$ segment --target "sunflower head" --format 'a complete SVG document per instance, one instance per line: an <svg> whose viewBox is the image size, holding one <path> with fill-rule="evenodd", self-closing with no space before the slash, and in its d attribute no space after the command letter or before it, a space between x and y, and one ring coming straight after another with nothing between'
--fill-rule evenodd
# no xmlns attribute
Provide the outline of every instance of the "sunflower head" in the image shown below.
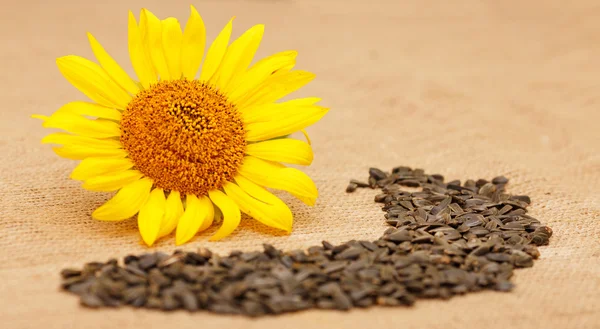
<svg viewBox="0 0 600 329"><path fill-rule="evenodd" d="M304 86L315 77L312 73L293 69L297 52L282 51L252 63L264 32L264 25L253 26L230 44L233 18L206 50L205 26L194 6L183 30L176 18L160 19L146 9L141 10L139 23L130 11L128 29L128 49L137 80L133 79L121 68L92 35L88 34L90 44L98 63L73 55L57 59L58 68L68 81L91 100L67 103L50 116L33 115L43 121L43 127L64 130L47 136L41 142L61 145L52 149L61 157L80 161L70 178L82 181L86 190L117 193L92 213L93 218L106 221L120 221L136 216L142 239L149 245L174 231L177 245L184 243L217 221L223 223L210 240L221 239L231 234L240 223L242 212L266 225L291 232L293 218L290 208L266 188L287 191L308 205L314 205L318 192L312 180L301 171L283 164L309 165L314 159L310 143L288 137L299 130L308 138L304 128L320 120L329 109L316 105L318 98L303 98L280 102L282 98Z"/></svg>

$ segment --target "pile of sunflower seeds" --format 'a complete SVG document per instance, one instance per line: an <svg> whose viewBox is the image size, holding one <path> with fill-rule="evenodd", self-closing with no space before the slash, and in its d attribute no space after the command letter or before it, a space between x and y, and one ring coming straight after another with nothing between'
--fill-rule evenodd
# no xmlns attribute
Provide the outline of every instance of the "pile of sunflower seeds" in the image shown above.
<svg viewBox="0 0 600 329"><path fill-rule="evenodd" d="M312 308L346 310L355 307L411 305L419 298L443 298L488 289L507 292L514 287L510 280L515 268L530 267L540 254L536 246L547 244L553 231L525 212L531 201L528 196L511 196L505 193L506 177L496 177L490 182L483 180L445 183L442 175L426 175L423 170L397 166L390 174L371 167L367 183L351 180L346 192L353 192L358 188L380 188L382 193L375 196L375 201L382 203L386 221L390 226L377 241L350 241L336 246L324 240L321 246L313 246L305 250L282 251L266 244L263 251L245 252L235 251L224 258L202 247L196 252L177 251L170 255L161 252L126 256L121 266L115 258L104 263L88 263L81 269L66 269L62 271L62 288L80 296L81 303L88 307L116 307L128 305L163 310L185 309L189 311L205 310L218 313L258 316L298 311ZM416 192L404 191L403 187L421 188Z"/></svg>

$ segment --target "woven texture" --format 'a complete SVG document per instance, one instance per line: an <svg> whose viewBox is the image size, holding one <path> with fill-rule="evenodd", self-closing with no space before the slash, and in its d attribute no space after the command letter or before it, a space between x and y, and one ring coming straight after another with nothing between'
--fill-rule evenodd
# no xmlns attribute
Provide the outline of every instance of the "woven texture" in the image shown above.
<svg viewBox="0 0 600 329"><path fill-rule="evenodd" d="M127 11L147 7L161 17L174 16L185 22L189 13L188 1L41 1L25 0L9 3L0 20L2 78L0 82L1 115L0 126L0 316L4 328L242 328L476 328L600 328L600 110L600 64L600 8L595 0L565 1L544 0L368 1L345 0L259 1L196 1L195 5L204 17L211 41L231 16L236 15L235 36L256 23L266 23L266 34L258 56L292 48L300 51L298 67L316 72L317 79L297 95L318 96L333 110L320 122L309 129L316 154L314 165L306 170L315 180L321 195L313 209L283 194L296 216L293 234L287 237L247 219L231 237L217 244L206 241L213 229L180 249L193 250L203 245L219 252L259 249L266 242L282 248L305 248L326 239L336 243L351 239L377 239L385 229L383 214L373 202L375 191L363 190L347 195L344 191L349 178L366 178L369 165L387 170L396 165L406 165L445 175L448 179L489 178L502 174L511 179L508 191L532 196L531 214L554 229L551 245L540 249L542 255L533 268L515 272L516 290L511 293L482 292L446 301L418 301L413 308L374 308L349 312L313 311L256 320L199 313L176 312L171 314L142 310L90 310L79 307L77 297L58 291L59 271L65 267L77 267L86 262L148 251L141 243L134 220L117 223L96 222L90 218L91 211L111 196L84 191L67 177L77 162L60 159L38 141L49 132L41 130L39 121L28 118L31 113L49 114L65 103L83 97L63 79L55 65L54 58L69 54L92 57L84 32L91 31L112 55L131 73L127 49ZM163 239L151 250L174 251L174 238Z"/></svg>

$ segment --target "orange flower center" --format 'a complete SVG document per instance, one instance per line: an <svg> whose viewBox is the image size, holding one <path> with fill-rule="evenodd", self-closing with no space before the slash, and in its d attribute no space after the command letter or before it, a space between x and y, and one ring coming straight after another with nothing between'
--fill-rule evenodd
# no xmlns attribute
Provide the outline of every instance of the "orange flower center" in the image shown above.
<svg viewBox="0 0 600 329"><path fill-rule="evenodd" d="M197 80L175 80L173 81L161 81L136 95L123 113L121 123L121 142L138 170L153 180L156 186L166 189L199 196L206 195L209 190L218 189L225 183L232 180L243 160L246 146L244 125L236 108L227 98L212 87Z"/></svg>

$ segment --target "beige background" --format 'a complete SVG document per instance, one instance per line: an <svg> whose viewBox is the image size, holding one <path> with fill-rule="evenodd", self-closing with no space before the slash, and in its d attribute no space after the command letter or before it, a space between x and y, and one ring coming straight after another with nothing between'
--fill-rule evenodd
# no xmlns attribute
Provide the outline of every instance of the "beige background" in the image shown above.
<svg viewBox="0 0 600 329"><path fill-rule="evenodd" d="M183 247L191 251L202 245L224 253L233 249L256 249L265 241L284 248L304 248L325 238L337 243L352 238L377 238L385 228L378 206L372 202L373 190L346 195L343 190L350 178L364 178L369 166L411 165L459 179L507 175L512 181L509 191L533 197L532 214L553 227L555 234L532 269L517 271L515 292L507 294L487 292L456 298L449 302L420 300L414 308L356 310L348 313L315 311L258 320L181 312L166 314L142 310L87 310L79 307L77 298L57 291L60 268L148 250L141 245L134 220L115 224L92 221L88 215L110 195L87 192L66 178L76 162L60 159L38 141L46 134L39 122L28 117L32 113L49 114L63 104L83 97L61 77L54 63L56 57L69 54L91 56L85 33L90 30L131 73L127 52L127 10L145 6L161 17L174 16L185 22L189 13L187 1L2 0L0 19L1 110L0 131L0 317L3 328L313 328L600 328L600 66L600 7L596 0L565 1L543 0L468 1L382 0L195 1L212 39L232 15L238 15L234 25L236 35L257 22L268 26L259 55L290 49L300 50L298 67L316 72L318 79L298 95L317 95L333 110L321 122L310 128L316 156L314 165L307 170L315 180L322 196L312 209L286 197L297 216L292 236L280 236L248 220L229 239L218 243L209 243L205 234ZM174 250L173 238L161 240L155 249Z"/></svg>

